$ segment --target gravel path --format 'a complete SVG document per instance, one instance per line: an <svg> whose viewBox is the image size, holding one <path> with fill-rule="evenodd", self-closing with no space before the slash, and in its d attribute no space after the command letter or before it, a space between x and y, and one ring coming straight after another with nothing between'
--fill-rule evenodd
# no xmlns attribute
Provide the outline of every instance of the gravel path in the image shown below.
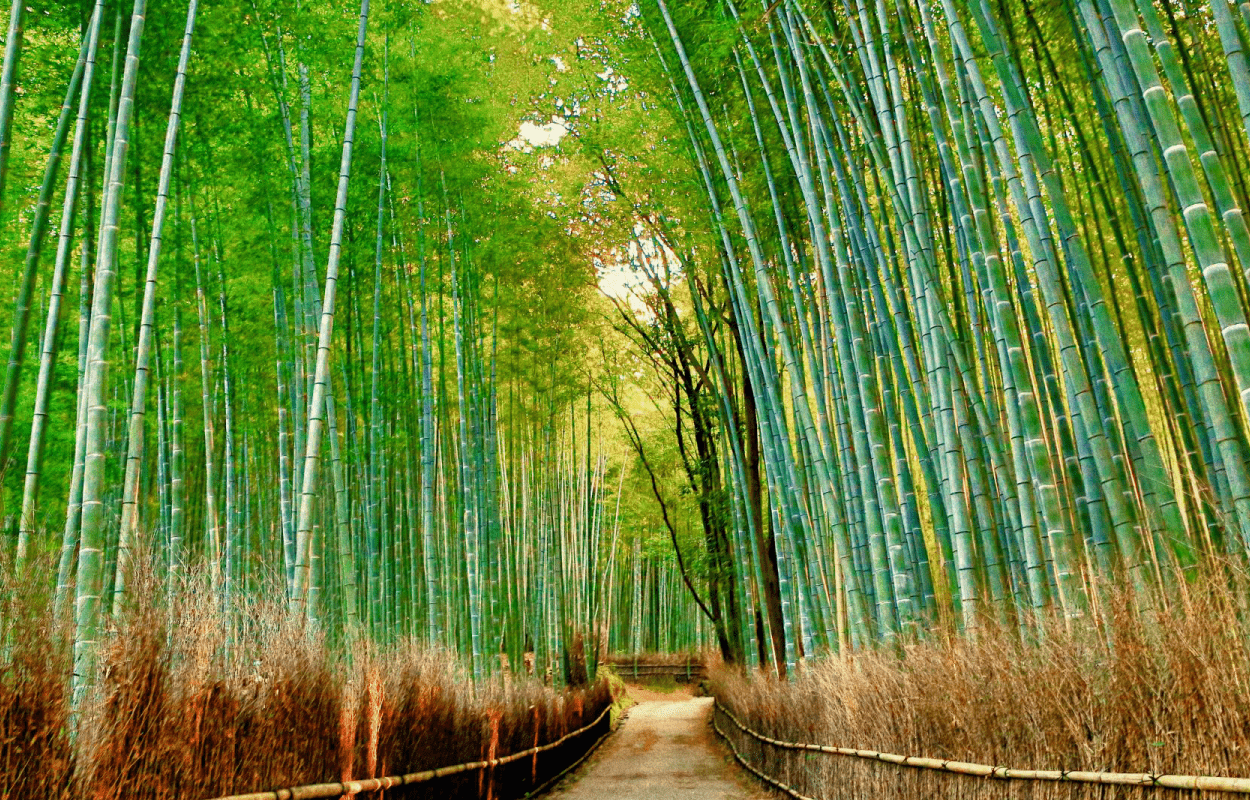
<svg viewBox="0 0 1250 800"><path fill-rule="evenodd" d="M712 698L686 698L663 701L646 700L631 709L624 723L588 762L553 791L550 796L564 800L597 800L602 797L617 800L760 800L768 796L753 786L710 726Z"/></svg>

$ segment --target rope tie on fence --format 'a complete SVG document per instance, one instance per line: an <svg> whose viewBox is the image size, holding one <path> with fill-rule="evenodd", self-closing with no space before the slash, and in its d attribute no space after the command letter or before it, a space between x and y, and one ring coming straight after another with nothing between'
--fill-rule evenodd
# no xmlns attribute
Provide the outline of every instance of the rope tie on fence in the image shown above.
<svg viewBox="0 0 1250 800"><path fill-rule="evenodd" d="M592 722L551 742L501 757L436 768L409 774L334 783L315 784L219 797L212 800L318 800L395 788L401 786L425 782L462 773L502 766L555 748L597 726L612 711L609 703ZM600 737L590 749L597 745L605 737Z"/></svg>
<svg viewBox="0 0 1250 800"><path fill-rule="evenodd" d="M714 707L745 734L758 741L782 749L840 755L922 769L1001 780L1026 780L1136 786L1184 790L1199 790L1250 795L1250 778L1142 773L1126 773L1068 770L1042 770L1018 769L945 759L899 755L877 751L776 740L747 727L717 699ZM812 800L761 772L746 762L725 732L716 723L714 717L713 728L728 743L737 760L752 773L796 798Z"/></svg>

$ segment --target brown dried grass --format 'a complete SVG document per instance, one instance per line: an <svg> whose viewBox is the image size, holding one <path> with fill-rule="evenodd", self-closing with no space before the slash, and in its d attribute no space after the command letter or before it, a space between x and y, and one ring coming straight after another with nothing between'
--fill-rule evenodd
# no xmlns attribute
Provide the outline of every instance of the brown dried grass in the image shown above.
<svg viewBox="0 0 1250 800"><path fill-rule="evenodd" d="M1012 626L984 625L976 638L937 634L894 651L880 651L811 663L791 683L719 669L713 677L714 693L746 726L777 739L1021 768L1250 777L1250 635L1245 578L1230 579L1227 567L1212 567L1201 580L1189 580L1184 597L1164 610L1143 616L1122 596L1110 596L1102 619L1049 620L1044 638L1025 641ZM757 742L738 731L721 716L720 725L751 764L808 796L844 800L913 800L917 798L1057 798L1172 797L1198 794L1168 790L1042 782L1000 781L898 766L845 756L786 751Z"/></svg>
<svg viewBox="0 0 1250 800"><path fill-rule="evenodd" d="M349 661L291 623L280 603L250 602L234 624L201 599L210 596L199 583L181 588L171 609L146 599L160 595L155 581L140 581L131 607L119 616L100 651L101 677L74 720L69 696L70 642L41 602L22 597L0 577L0 636L11 645L0 651L0 798L185 800L355 778L401 774L507 754L548 742L593 720L611 701L605 684L565 693L515 678L475 688L453 656L407 644L377 651L362 647ZM494 776L476 773L387 792L397 797L519 797L575 760L607 728L598 728L542 755L534 766L528 758Z"/></svg>
<svg viewBox="0 0 1250 800"><path fill-rule="evenodd" d="M0 651L4 656L0 661L0 798L14 797L35 798L65 796L76 762L66 722L70 713L70 697L64 676L70 672L68 650L58 632L43 615L31 611L43 605L45 599L32 594L29 584L12 581L0 567Z"/></svg>

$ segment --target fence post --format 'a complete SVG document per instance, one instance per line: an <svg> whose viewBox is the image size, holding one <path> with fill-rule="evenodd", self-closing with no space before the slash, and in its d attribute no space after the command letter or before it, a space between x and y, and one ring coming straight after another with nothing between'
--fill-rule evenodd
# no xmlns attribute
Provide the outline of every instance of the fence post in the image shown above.
<svg viewBox="0 0 1250 800"><path fill-rule="evenodd" d="M500 710L496 709L488 713L491 725L491 734L487 760L492 762L496 759L498 751L501 714ZM495 771L495 765L491 764L488 769L486 800L493 800L493 794Z"/></svg>
<svg viewBox="0 0 1250 800"><path fill-rule="evenodd" d="M534 705L534 742L533 747L537 748L539 744L540 728L538 705ZM537 784L537 770L538 752L533 753L532 762L532 775L531 780L532 784Z"/></svg>

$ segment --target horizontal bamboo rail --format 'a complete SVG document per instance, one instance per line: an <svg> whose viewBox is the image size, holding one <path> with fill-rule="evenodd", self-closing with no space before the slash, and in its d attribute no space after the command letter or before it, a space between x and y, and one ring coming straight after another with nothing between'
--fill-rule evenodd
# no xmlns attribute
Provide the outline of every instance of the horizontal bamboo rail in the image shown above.
<svg viewBox="0 0 1250 800"><path fill-rule="evenodd" d="M746 769L760 779L787 794L799 800L816 800L816 798L809 797L800 793L792 787L777 780L750 764L739 751L732 740L716 723L714 714L713 719L713 727L717 734L723 738L738 762ZM745 732L752 733L744 728ZM727 716L733 717L726 712Z"/></svg>
<svg viewBox="0 0 1250 800"><path fill-rule="evenodd" d="M706 669L703 665L693 664L688 667L684 664L666 665L655 665L641 664L637 665L609 663L605 662L602 666L609 667L615 670L626 670L644 672L678 672L705 673Z"/></svg>
<svg viewBox="0 0 1250 800"><path fill-rule="evenodd" d="M690 683L707 678L707 666L701 661L691 661L671 663L649 663L644 660L623 659L610 657L601 664L613 669L623 678L633 678L673 676L679 682Z"/></svg>
<svg viewBox="0 0 1250 800"><path fill-rule="evenodd" d="M334 783L315 784L213 798L213 800L319 800L387 789L424 782L477 770L502 766L555 748L595 727L610 713L612 707L609 703L594 721L549 743L494 759L464 763L403 775ZM597 746L608 733L604 733L588 750Z"/></svg>
<svg viewBox="0 0 1250 800"><path fill-rule="evenodd" d="M532 798L545 792L590 758L611 731L610 727L596 741L592 743L580 757L541 785L526 793L525 798Z"/></svg>
<svg viewBox="0 0 1250 800"><path fill-rule="evenodd" d="M1244 794L1250 794L1250 778L1179 775L1158 775L1150 773L1126 773L1062 770L1029 770L942 759L901 755L869 750L790 742L773 739L746 727L717 699L715 709L724 715L742 732L759 741L781 749L847 756L903 766L1002 780L1025 780L1135 786L1184 790L1196 790ZM746 762L727 735L714 721L713 726L717 733L728 742L736 758L749 770L769 783L801 800L814 800L764 774Z"/></svg>
<svg viewBox="0 0 1250 800"><path fill-rule="evenodd" d="M647 668L635 669L625 666L613 666L614 670L621 679L632 681L643 679L672 677L677 683L693 683L704 679L708 676L702 669L692 668L688 671L683 667L659 668Z"/></svg>

